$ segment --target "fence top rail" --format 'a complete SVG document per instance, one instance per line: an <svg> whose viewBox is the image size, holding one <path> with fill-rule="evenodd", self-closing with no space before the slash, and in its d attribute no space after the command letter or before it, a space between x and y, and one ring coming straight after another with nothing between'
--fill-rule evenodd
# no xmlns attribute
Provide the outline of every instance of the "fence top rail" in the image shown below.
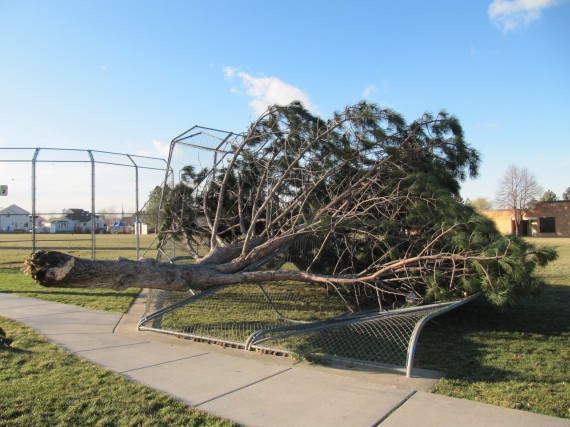
<svg viewBox="0 0 570 427"><path fill-rule="evenodd" d="M126 158L133 159L133 163L136 165L136 159L159 161L163 163L167 163L165 159L159 157L147 156L132 154L117 152L98 150L86 149L66 148L44 147L0 147L0 150L6 150L33 151L30 155L30 159L4 159L0 158L0 162L26 162L33 161L36 154L42 151L54 151L71 152L112 155L117 156L121 156ZM35 162L47 162L51 163L68 162L91 162L91 160L71 160L43 159L36 159ZM98 163L108 163L110 162L99 161L94 157L94 161ZM155 168L137 165L139 167L149 169L159 169ZM133 166L132 163L124 166Z"/></svg>
<svg viewBox="0 0 570 427"><path fill-rule="evenodd" d="M124 166L134 168L164 171L166 166L166 160L160 157L146 156L135 154L121 153L112 151L94 150L79 148L30 147L0 147L0 163L91 163L104 164L116 166ZM55 152L79 153L87 155L86 158L77 157L75 158L42 158L42 152ZM11 150L19 153L9 158L1 154ZM25 151L29 152L29 157L24 155ZM159 162L165 166L158 166L156 162ZM109 158L113 156L116 158Z"/></svg>
<svg viewBox="0 0 570 427"><path fill-rule="evenodd" d="M171 141L176 142L180 140L200 134L202 130L209 131L217 132L225 134L227 134L240 135L237 133L224 130L206 127L198 125L195 125L190 128L176 137ZM197 133L193 135L187 135L191 132L197 130Z"/></svg>
<svg viewBox="0 0 570 427"><path fill-rule="evenodd" d="M149 159L163 161L161 162L166 162L166 160L162 158L159 157L147 156L132 154L123 153L117 152L104 151L96 150L88 150L94 153L110 154L130 157L137 158Z"/></svg>

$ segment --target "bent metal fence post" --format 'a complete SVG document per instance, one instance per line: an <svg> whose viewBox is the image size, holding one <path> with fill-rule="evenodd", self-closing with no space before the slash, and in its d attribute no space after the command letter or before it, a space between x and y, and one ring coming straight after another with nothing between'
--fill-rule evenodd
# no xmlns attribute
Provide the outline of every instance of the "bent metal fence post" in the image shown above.
<svg viewBox="0 0 570 427"><path fill-rule="evenodd" d="M431 305L385 310L376 310L348 313L346 306L336 294L328 292L324 286L296 283L269 284L246 284L213 288L206 291L175 292L156 290L149 291L146 312L137 327L141 330L154 331L207 342L266 353L281 354L294 354L315 359L327 359L385 367L405 372L408 377L412 376L415 351L421 330L430 319L472 300L476 295L459 301L443 302ZM214 165L214 170L222 163L231 146L240 136L232 133L196 126L172 140L164 186L180 174L185 166ZM162 239L157 256L159 260L172 263L185 262L184 246L166 234ZM191 158L185 156L190 148L196 152ZM199 163L190 163L198 158Z"/></svg>

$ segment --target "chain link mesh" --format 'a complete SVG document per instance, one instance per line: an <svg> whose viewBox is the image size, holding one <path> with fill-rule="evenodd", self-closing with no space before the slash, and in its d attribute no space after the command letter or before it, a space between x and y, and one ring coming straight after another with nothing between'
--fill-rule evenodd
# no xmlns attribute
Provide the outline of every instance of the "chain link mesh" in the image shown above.
<svg viewBox="0 0 570 427"><path fill-rule="evenodd" d="M332 321L314 330L309 327L297 334L283 337L283 332L269 332L260 339L254 342L254 346L259 347L263 346L273 350L280 350L313 357L337 358L354 360L401 367L406 365L407 353L411 336L417 324L431 314L441 310L441 308L423 310L418 312L396 314L398 310L393 312L375 313L361 320L348 318L340 321Z"/></svg>
<svg viewBox="0 0 570 427"><path fill-rule="evenodd" d="M256 331L325 320L343 314L346 308L336 296L327 294L325 288L304 284L290 284L268 285L242 284L221 289L206 298L191 300L161 316L160 328L197 337L206 337L213 341L226 341L243 346L248 337ZM175 292L153 291L148 298L155 305L146 307L149 311L172 306L194 295L186 292ZM155 319L153 328L159 324Z"/></svg>
<svg viewBox="0 0 570 427"><path fill-rule="evenodd" d="M278 353L291 353L314 358L320 357L349 359L385 365L405 366L410 339L417 324L427 317L448 307L449 303L434 307L430 306L413 311L398 310L360 314L346 313L346 307L336 295L327 293L323 287L292 283L290 284L263 286L246 284L222 288L204 298L189 292L179 292L153 291L149 294L148 319L141 322L142 328L152 328L195 339L227 344L238 347ZM160 307L164 310L156 317L149 316Z"/></svg>

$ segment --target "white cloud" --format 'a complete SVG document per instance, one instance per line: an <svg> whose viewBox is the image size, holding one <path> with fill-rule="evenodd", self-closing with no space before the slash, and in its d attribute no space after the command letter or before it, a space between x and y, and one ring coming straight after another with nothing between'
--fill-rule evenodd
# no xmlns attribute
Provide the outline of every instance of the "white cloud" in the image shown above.
<svg viewBox="0 0 570 427"><path fill-rule="evenodd" d="M146 151L139 151L138 155L149 157L156 157L161 158L167 160L170 154L170 148L171 144L162 142L157 139L152 139L150 142L154 149L154 150L150 152ZM174 150L172 154L173 158L177 158L181 155L183 151L180 144L176 144Z"/></svg>
<svg viewBox="0 0 570 427"><path fill-rule="evenodd" d="M378 93L379 91L378 87L375 85L370 85L366 87L365 87L362 94L363 98L368 99L370 99L371 96Z"/></svg>
<svg viewBox="0 0 570 427"><path fill-rule="evenodd" d="M488 13L489 17L494 24L504 32L513 31L518 28L527 26L540 18L543 10L549 7L556 6L566 0L493 0L488 9Z"/></svg>
<svg viewBox="0 0 570 427"><path fill-rule="evenodd" d="M231 67L227 66L223 68L224 76L225 74L226 78L230 78L233 77L234 73L235 73L235 69Z"/></svg>
<svg viewBox="0 0 570 427"><path fill-rule="evenodd" d="M256 114L261 114L271 105L286 105L294 101L298 101L302 102L304 106L315 113L318 113L318 107L311 102L309 96L300 89L281 80L275 77L256 77L244 72L239 72L233 68L229 67L225 67L223 71L226 77L230 79L236 76L240 79L240 89L232 88L231 92L235 94L244 94L252 98L249 104Z"/></svg>
<svg viewBox="0 0 570 427"><path fill-rule="evenodd" d="M161 157L168 158L170 149L170 144L165 144L158 140L154 139L151 142L155 149L157 153L159 153Z"/></svg>

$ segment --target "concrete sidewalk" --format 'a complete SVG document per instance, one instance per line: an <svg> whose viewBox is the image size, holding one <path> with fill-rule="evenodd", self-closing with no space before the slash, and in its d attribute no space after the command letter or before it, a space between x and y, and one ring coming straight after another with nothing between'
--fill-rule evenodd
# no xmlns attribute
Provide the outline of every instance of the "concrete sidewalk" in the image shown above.
<svg viewBox="0 0 570 427"><path fill-rule="evenodd" d="M0 293L0 315L28 325L72 353L133 380L169 394L189 405L249 426L428 426L570 426L570 421L432 394L426 391L438 381L435 372L416 370L417 377L410 379L393 372L368 371L344 366L313 366L288 359L198 343L160 334L136 331L136 325L144 309L144 301L139 298L127 315L89 310L73 306Z"/></svg>

